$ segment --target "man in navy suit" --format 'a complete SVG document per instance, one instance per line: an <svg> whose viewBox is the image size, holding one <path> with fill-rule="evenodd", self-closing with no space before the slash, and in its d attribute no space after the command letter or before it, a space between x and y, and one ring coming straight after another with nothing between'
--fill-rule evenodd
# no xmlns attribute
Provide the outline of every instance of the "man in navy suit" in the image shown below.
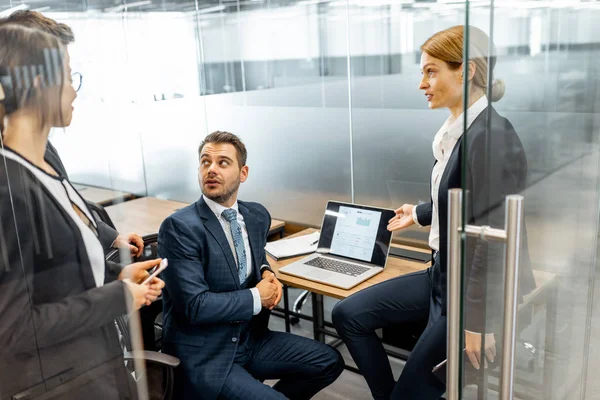
<svg viewBox="0 0 600 400"><path fill-rule="evenodd" d="M164 313L163 350L182 360L176 376L176 396L182 399L242 399L246 400L293 399L308 399L333 382L343 372L344 362L338 351L325 344L288 333L269 331L268 326L270 311L281 299L282 287L269 267L264 249L271 223L270 214L261 204L237 201L238 188L248 177L247 154L245 146L238 137L230 133L217 131L207 136L199 148L200 165L198 173L203 196L195 203L176 212L162 223L158 239L160 256L168 259L169 267L162 273L166 286L163 292ZM280 379L273 387L263 384L265 379Z"/></svg>

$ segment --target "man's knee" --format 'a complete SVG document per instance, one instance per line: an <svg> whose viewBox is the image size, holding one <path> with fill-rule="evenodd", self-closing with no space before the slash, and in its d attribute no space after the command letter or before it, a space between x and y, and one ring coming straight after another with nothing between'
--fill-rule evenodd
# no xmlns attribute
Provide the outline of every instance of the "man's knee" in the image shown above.
<svg viewBox="0 0 600 400"><path fill-rule="evenodd" d="M328 380L331 382L335 381L341 374L343 372L345 365L344 359L338 350L328 345L324 345L325 350L325 358L323 363L323 367L322 374L328 377Z"/></svg>
<svg viewBox="0 0 600 400"><path fill-rule="evenodd" d="M361 312L359 303L353 298L349 298L341 301L335 305L332 311L332 321L336 330L343 338L351 334L362 334L370 331L364 327L364 323L367 322L364 318L364 314Z"/></svg>

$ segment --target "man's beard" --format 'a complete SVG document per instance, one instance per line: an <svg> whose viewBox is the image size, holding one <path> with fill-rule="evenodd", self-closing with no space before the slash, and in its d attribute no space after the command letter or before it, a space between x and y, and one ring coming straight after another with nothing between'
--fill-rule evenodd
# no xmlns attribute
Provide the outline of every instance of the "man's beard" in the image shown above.
<svg viewBox="0 0 600 400"><path fill-rule="evenodd" d="M219 195L212 195L204 192L204 187L202 184L202 192L204 196L215 202L219 204L224 204L228 202L231 198L237 191L240 185L240 181L236 181L230 186L224 188L224 192Z"/></svg>

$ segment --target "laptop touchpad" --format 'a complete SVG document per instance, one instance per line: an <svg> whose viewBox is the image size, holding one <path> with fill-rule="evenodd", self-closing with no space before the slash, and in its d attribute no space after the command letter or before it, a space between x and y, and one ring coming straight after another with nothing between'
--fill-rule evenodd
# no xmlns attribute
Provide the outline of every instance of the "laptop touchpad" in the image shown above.
<svg viewBox="0 0 600 400"><path fill-rule="evenodd" d="M322 270L315 268L311 268L309 272L308 271L308 276L315 279L325 280L328 279L333 276L333 274L327 271Z"/></svg>

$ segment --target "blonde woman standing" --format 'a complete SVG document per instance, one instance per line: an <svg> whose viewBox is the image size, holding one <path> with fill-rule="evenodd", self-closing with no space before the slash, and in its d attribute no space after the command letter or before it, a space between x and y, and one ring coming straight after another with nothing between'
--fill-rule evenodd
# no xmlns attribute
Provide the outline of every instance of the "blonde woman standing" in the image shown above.
<svg viewBox="0 0 600 400"><path fill-rule="evenodd" d="M466 188L468 209L467 223L501 228L504 224L504 200L507 195L519 193L526 185L527 161L523 147L512 125L489 105L489 100L498 101L504 94L504 83L498 80L488 83L488 72L494 68L495 60L494 48L489 48L489 38L483 31L470 26L468 68L463 64L464 26L456 26L435 34L422 45L421 68L422 78L419 85L431 109L448 108L450 115L433 139L432 148L434 164L430 180L431 201L417 206L406 204L396 210L396 217L389 221L388 230L395 231L414 225L431 226L429 241L433 254L432 266L424 271L390 280L364 290L338 303L333 311L333 322L366 380L375 399L437 400L445 391L445 386L432 373L432 369L446 358L447 305L448 189ZM477 370L483 363L495 361L499 314L496 309L486 305L500 303L503 281L503 246L469 238L466 247L466 323L465 338L467 357ZM427 324L396 383L392 371L382 344L375 331L381 328L425 320ZM525 243L521 253L520 295L526 294L535 286ZM468 80L468 109L465 116L463 108L464 80ZM483 331L486 335L484 356L480 354ZM464 181L461 166L464 157L467 169ZM488 85L492 86L490 100L485 96ZM463 129L465 118L467 125L466 135Z"/></svg>

